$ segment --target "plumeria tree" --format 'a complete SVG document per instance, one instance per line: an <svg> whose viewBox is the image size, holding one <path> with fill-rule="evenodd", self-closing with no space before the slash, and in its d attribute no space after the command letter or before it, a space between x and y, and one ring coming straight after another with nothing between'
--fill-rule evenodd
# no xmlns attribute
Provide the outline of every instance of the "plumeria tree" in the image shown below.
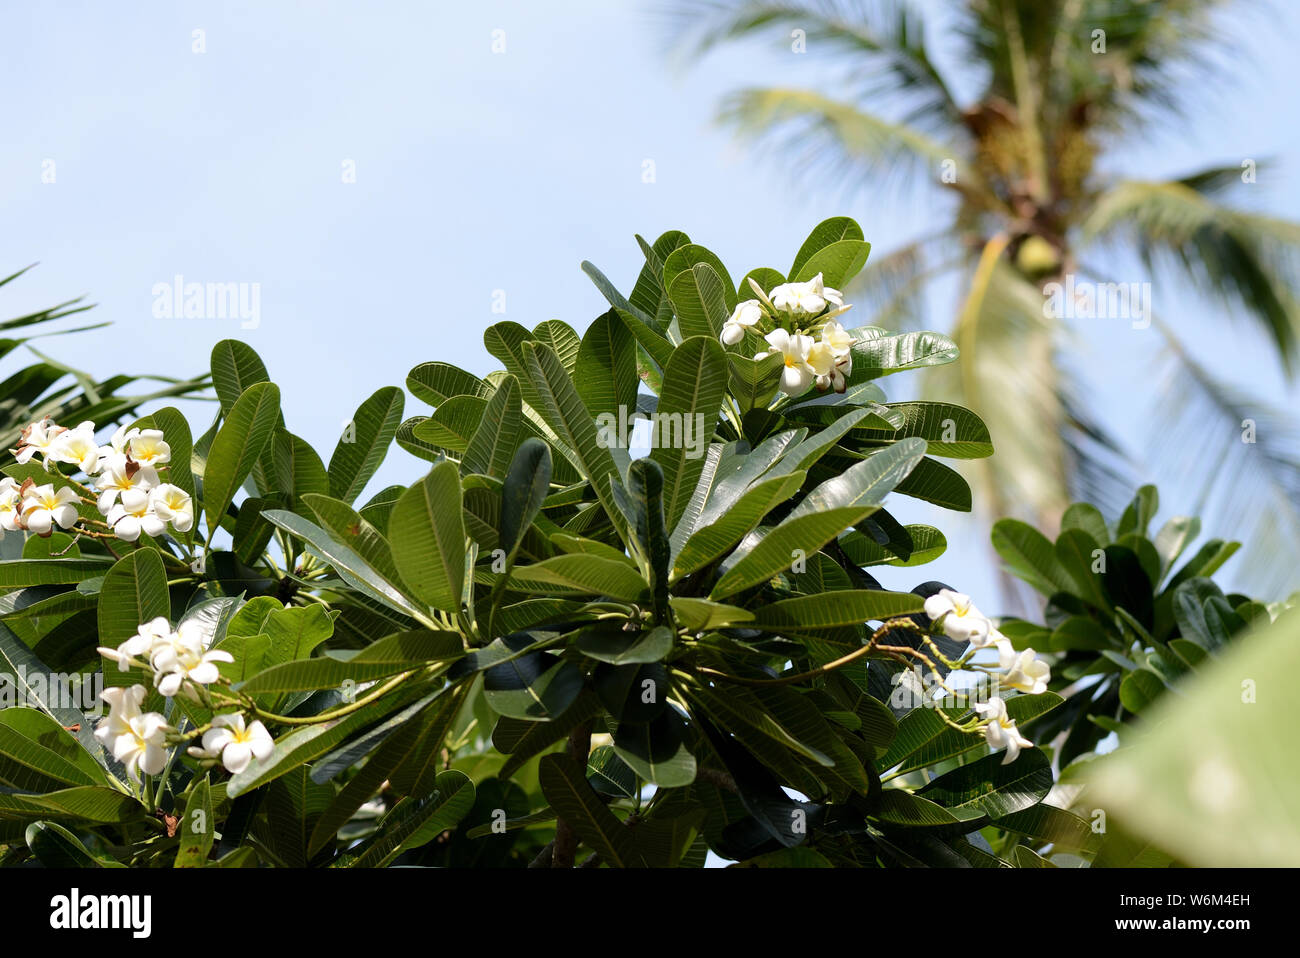
<svg viewBox="0 0 1300 958"><path fill-rule="evenodd" d="M23 541L21 558L0 562L0 671L12 701L0 713L0 837L6 863L201 867L207 865L701 866L709 854L752 865L1042 865L1041 851L1094 853L1088 821L1044 800L1054 786L1053 758L1032 730L1064 701L1051 662L1030 645L1041 633L997 624L956 588L905 571L944 552L942 532L894 518L908 498L966 510L970 489L941 459L991 455L988 431L971 412L941 403L888 400L880 381L891 374L951 362L957 350L945 336L852 326L842 293L870 252L857 223L839 217L817 226L786 271L758 267L735 283L719 258L678 231L641 244L647 260L629 295L584 263L611 306L580 334L560 321L490 326L484 344L503 367L483 378L435 360L413 368L406 387L433 411L403 420L404 392L383 387L359 406L328 460L285 427L277 387L247 344L219 342L211 360L220 411L199 439L170 407L113 431L43 419L25 428L0 493L3 528ZM424 462L411 483L361 497L394 442Z"/></svg>

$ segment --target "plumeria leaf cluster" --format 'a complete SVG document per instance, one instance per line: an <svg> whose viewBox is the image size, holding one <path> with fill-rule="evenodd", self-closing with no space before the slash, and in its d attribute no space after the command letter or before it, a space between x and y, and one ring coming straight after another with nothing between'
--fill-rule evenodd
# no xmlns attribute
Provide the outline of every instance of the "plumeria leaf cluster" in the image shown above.
<svg viewBox="0 0 1300 958"><path fill-rule="evenodd" d="M1044 622L1004 619L1002 628L1016 648L1034 647L1050 654L1057 666L1050 687L1067 696L1064 708L1035 727L1038 741L1047 741L1065 732L1058 759L1063 767L1080 758L1090 758L1099 743L1113 732L1123 737L1125 726L1188 676L1214 661L1231 644L1255 628L1271 624L1296 601L1263 602L1235 592L1226 593L1212 578L1239 549L1241 543L1210 537L1201 542L1201 522L1197 517L1177 515L1154 527L1160 506L1157 488L1144 485L1119 517L1108 521L1095 506L1079 502L1066 509L1055 542L1022 521L1003 519L992 530L992 544L1010 571L1035 588L1045 599Z"/></svg>
<svg viewBox="0 0 1300 958"><path fill-rule="evenodd" d="M209 866L701 867L711 856L748 865L1039 865L1044 848L1089 850L1088 822L1045 800L1054 786L1053 755L1038 730L1062 712L1061 670L1075 668L1040 629L984 615L970 595L911 571L945 552L940 529L899 519L920 503L967 511L971 490L948 461L991 456L989 431L968 409L888 397L887 376L952 362L958 350L945 336L853 326L850 290L870 251L856 222L837 217L814 228L789 269L751 268L736 282L717 255L677 231L640 244L646 261L626 295L591 264L583 265L611 306L579 332L564 322L496 323L483 336L498 368L482 376L433 359L362 401L332 449L319 451L288 428L270 372L249 345L229 339L213 347L211 372L219 409L201 433L172 407L119 426L36 418L21 435L3 492L4 527L22 555L0 562L0 674L12 698L0 712L0 841L6 863ZM396 444L411 484L370 489Z"/></svg>

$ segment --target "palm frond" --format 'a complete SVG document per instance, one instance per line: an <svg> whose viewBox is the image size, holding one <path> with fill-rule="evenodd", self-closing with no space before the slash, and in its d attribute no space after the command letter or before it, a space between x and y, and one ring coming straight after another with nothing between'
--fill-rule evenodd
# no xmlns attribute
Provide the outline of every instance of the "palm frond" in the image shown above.
<svg viewBox="0 0 1300 958"><path fill-rule="evenodd" d="M1227 207L1182 181L1121 181L1099 197L1082 223L1084 242L1119 238L1131 241L1139 250L1144 264L1154 271L1174 267L1194 288L1231 306L1242 306L1274 342L1288 371L1296 360L1300 294L1300 224Z"/></svg>
<svg viewBox="0 0 1300 958"><path fill-rule="evenodd" d="M990 68L988 95L1013 99L1015 43L1018 39L1032 65L1033 81L1045 91L1043 119L1054 125L1070 111L1089 110L1092 122L1116 132L1182 119L1193 91L1203 106L1206 78L1218 75L1221 57L1234 49L1234 39L1219 12L1233 0L1067 0L1055 4L1034 0L971 0L966 28L967 60ZM1008 17L1017 29L1008 30Z"/></svg>
<svg viewBox="0 0 1300 958"><path fill-rule="evenodd" d="M1165 337L1167 366L1162 400L1157 404L1151 430L1151 450L1157 462L1172 475L1199 476L1203 482L1200 508L1213 535L1244 541L1243 555L1234 572L1256 594L1280 598L1300 586L1300 440L1294 417L1270 406L1241 388L1225 382L1187 352L1173 330L1159 321L1153 323Z"/></svg>
<svg viewBox="0 0 1300 958"><path fill-rule="evenodd" d="M925 17L906 0L781 0L777 2L750 2L746 0L680 0L666 8L669 42L679 48L684 57L694 60L724 42L762 34L779 35L787 48L794 30L802 30L809 49L827 48L844 57L861 98L889 95L907 101L899 122L933 130L956 123L961 113L949 84L934 62L928 44Z"/></svg>
<svg viewBox="0 0 1300 958"><path fill-rule="evenodd" d="M877 188L890 181L932 184L943 160L957 162L955 188L965 193L979 190L979 180L974 171L960 165L960 151L904 124L894 123L809 89L754 88L738 91L724 100L718 119L759 148L782 153L800 178L815 179L849 193L871 186Z"/></svg>

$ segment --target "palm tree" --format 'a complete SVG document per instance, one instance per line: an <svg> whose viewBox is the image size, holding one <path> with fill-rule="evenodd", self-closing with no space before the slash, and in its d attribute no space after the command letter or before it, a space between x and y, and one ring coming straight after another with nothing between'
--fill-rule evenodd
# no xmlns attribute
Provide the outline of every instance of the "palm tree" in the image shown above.
<svg viewBox="0 0 1300 958"><path fill-rule="evenodd" d="M953 337L963 349L957 385L932 384L985 417L999 450L973 479L984 515L1020 515L1051 531L1071 499L1085 498L1113 506L1127 496L1128 458L1090 413L1086 380L1060 347L1072 324L1044 309L1046 285L1155 278L1199 291L1255 323L1289 376L1296 360L1300 225L1229 205L1228 194L1253 179L1253 163L1216 165L1173 179L1126 178L1113 172L1132 133L1187 117L1186 93L1199 94L1223 32L1214 19L1225 0L954 0L944 11L944 52L956 55L952 70L941 69L931 45L934 10L878 0L683 0L672 7L670 37L679 50L694 58L720 43L767 35L806 46L845 68L821 89L770 86L742 89L725 100L719 118L757 145L775 146L801 172L834 173L833 181L879 186L901 175L944 198L946 225L876 258L856 293L877 325L897 325L938 277L954 273L962 284ZM1255 570L1274 590L1297 584L1295 564L1275 561L1300 535L1300 471L1295 425L1219 379L1214 365L1190 355L1168 315L1151 317L1168 390L1147 412L1154 427L1148 449L1181 470L1195 470L1203 490L1198 507L1217 514L1216 530L1255 541ZM1242 442L1244 420L1255 422L1254 443ZM1254 528L1233 528L1245 520L1249 506Z"/></svg>

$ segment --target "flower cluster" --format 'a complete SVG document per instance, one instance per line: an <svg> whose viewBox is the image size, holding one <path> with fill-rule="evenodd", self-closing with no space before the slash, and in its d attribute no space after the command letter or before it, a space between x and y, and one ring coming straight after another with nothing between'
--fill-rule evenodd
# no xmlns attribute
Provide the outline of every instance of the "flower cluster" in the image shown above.
<svg viewBox="0 0 1300 958"><path fill-rule="evenodd" d="M117 662L122 672L134 667L151 670L156 689L167 698L183 692L192 700L196 698L195 687L209 685L219 680L218 662L234 662L229 652L206 649L206 633L195 621L184 622L174 632L165 618L159 617L138 627L138 632L114 649L103 647L97 649L103 657Z"/></svg>
<svg viewBox="0 0 1300 958"><path fill-rule="evenodd" d="M852 348L857 340L835 319L852 307L844 304L841 292L825 285L820 273L810 281L781 284L767 293L751 278L750 284L758 298L740 302L724 325L720 338L725 346L740 343L748 330L763 334L768 346L754 357L759 360L773 354L782 356L784 365L781 378L781 391L791 396L799 395L814 383L819 391L831 389L843 394L852 371Z"/></svg>
<svg viewBox="0 0 1300 958"><path fill-rule="evenodd" d="M52 483L40 485L30 478L19 484L14 478L4 477L0 482L0 529L7 531L28 530L47 538L56 526L66 529L74 525L79 517L77 506L80 498L74 488L68 487L56 489Z"/></svg>
<svg viewBox="0 0 1300 958"><path fill-rule="evenodd" d="M40 454L48 471L54 463L73 464L88 477L93 477L97 508L117 538L133 542L143 534L156 537L164 532L168 522L176 532L187 532L194 524L194 506L190 495L174 484L161 481L158 469L171 461L171 451L160 430L119 427L107 446L96 443L94 423L87 421L70 430L47 419L31 424L23 431L18 448L12 450L18 462L24 464ZM38 485L31 479L19 486L13 479L0 480L0 528L10 531L25 529L47 537L56 525L67 530L78 521L77 505L81 498L71 485L56 490L52 484Z"/></svg>
<svg viewBox="0 0 1300 958"><path fill-rule="evenodd" d="M118 663L120 671L138 667L151 672L156 690L168 698L179 695L200 701L200 689L220 681L218 663L235 661L229 652L207 649L207 635L197 623L188 620L173 631L167 619L159 617L138 627L137 633L115 648L99 647L100 655ZM158 713L139 712L148 689L137 684L125 689L109 689L101 696L110 704L110 712L94 732L137 782L139 773L156 774L164 767L169 735L178 735ZM262 760L270 754L274 744L262 721L247 722L240 712L215 715L209 728L202 733L202 747L189 747L188 754L206 764L221 763L231 774L244 770L254 759Z"/></svg>
<svg viewBox="0 0 1300 958"><path fill-rule="evenodd" d="M999 655L998 687L1007 687L1028 694L1040 694L1046 690L1051 677L1050 666L1030 648L1017 652L1009 639L998 630L992 621L977 609L969 596L945 589L926 599L924 607L929 618L949 637L957 641L969 643L970 654L986 648L995 647ZM986 702L973 706L981 720L980 726L989 745L995 749L1006 749L1005 765L1016 760L1022 748L1032 747L1032 743L1020 733L1014 720L1009 718L1004 698L994 695Z"/></svg>

